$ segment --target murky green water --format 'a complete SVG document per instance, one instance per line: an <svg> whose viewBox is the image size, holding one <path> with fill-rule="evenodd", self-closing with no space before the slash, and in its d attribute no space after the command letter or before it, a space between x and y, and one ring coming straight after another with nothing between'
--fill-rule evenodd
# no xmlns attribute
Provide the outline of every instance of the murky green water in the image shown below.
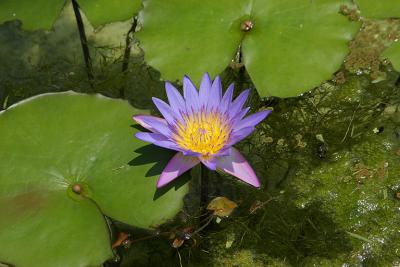
<svg viewBox="0 0 400 267"><path fill-rule="evenodd" d="M261 100L254 89L250 103L253 111L269 107L273 107L274 113L258 127L258 131L240 144L240 148L255 168L264 185L261 190L256 190L219 173L208 173L210 180L208 197L226 196L239 205L232 216L217 223L213 222L181 246L179 250L172 248L168 236L160 235L150 239L133 241L129 247L119 247L120 262L108 262L107 266L327 266L400 266L400 89L395 84L399 75L388 65L376 63L375 50L363 48L364 42L376 42L376 49L382 49L382 38L372 38L377 32L384 36L400 25L398 21L368 23L358 42L352 43L352 52L343 68L336 76L337 82L327 82L300 97L288 99L267 98ZM21 100L40 93L73 90L80 92L99 93L112 97L128 99L136 108L152 108L151 96L164 97L163 84L158 73L143 62L143 56L133 40L128 40L132 47L130 57L126 58L126 34L131 26L129 22L108 25L98 32L87 28L93 63L94 78L88 82L72 10L66 9L51 32L25 32L20 30L18 21L0 25L0 98L3 109ZM174 224L166 226L165 230L190 228L197 229L203 224L198 220L200 183L193 180L190 194L186 197L186 209ZM245 88L253 86L243 68L226 70L222 75L225 86L234 81L238 93ZM142 232L117 224L119 228L131 233L132 241L155 233ZM192 172L199 180L200 172L198 168Z"/></svg>

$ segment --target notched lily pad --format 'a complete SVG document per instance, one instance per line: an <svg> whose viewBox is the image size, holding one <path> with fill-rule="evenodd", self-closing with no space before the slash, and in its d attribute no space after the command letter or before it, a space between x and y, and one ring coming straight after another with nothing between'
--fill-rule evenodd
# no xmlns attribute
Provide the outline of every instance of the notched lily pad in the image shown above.
<svg viewBox="0 0 400 267"><path fill-rule="evenodd" d="M145 58L146 62L159 70L164 78L172 81L180 80L185 73L195 81L199 81L204 72L208 72L213 76L219 73L231 62L242 37L240 29L240 19L244 14L248 13L249 7L248 1L240 1L224 0L214 1L210 0L202 1L190 0L186 1L178 0L165 1L161 0L147 0L143 2L144 8L139 14L139 20L142 25L142 30L137 35L145 52Z"/></svg>
<svg viewBox="0 0 400 267"><path fill-rule="evenodd" d="M143 28L138 37L144 50L147 63L160 70L163 77L169 80L176 80L186 73L197 81L204 72L216 75L229 65L241 44L244 63L261 96L272 95L282 97L294 96L311 89L330 77L340 67L348 50L347 44L359 27L358 23L352 22L339 13L341 5L349 2L340 0L308 1L303 0L285 1L274 0L270 1L255 0L235 1L226 0L216 1L178 1L146 0L139 17Z"/></svg>
<svg viewBox="0 0 400 267"><path fill-rule="evenodd" d="M67 92L55 94L47 94L32 98L11 107L0 114L0 217L0 261L21 267L50 266L98 266L112 255L108 229L102 213L122 222L138 227L149 228L156 226L173 217L182 207L182 199L187 191L187 186L183 185L185 178L181 178L174 184L160 192L156 190L156 181L163 166L169 159L171 155L164 150L156 150L151 146L143 147L144 143L134 138L133 134L138 131L132 124L131 116L140 112L124 101L111 99L97 95L93 96Z"/></svg>

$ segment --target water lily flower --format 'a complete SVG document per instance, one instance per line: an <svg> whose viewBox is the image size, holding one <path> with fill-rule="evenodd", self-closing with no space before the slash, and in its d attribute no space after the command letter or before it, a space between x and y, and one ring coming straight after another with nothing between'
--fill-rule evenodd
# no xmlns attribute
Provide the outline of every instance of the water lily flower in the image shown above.
<svg viewBox="0 0 400 267"><path fill-rule="evenodd" d="M272 110L261 111L246 117L250 107L243 108L249 94L249 89L242 92L236 99L232 100L234 87L232 83L222 96L222 86L219 76L212 82L208 74L205 74L202 79L199 92L187 76L183 77L183 97L173 85L168 82L165 84L169 105L160 99L153 97L152 100L164 118L160 118L148 115L136 115L132 118L142 126L150 131L136 133L137 138L161 147L178 151L176 155L169 161L161 174L157 183L157 188L162 187L201 162L211 170L221 170L236 177L253 186L259 187L260 183L255 173L247 161L233 145L242 140L254 131L256 125L264 119Z"/></svg>

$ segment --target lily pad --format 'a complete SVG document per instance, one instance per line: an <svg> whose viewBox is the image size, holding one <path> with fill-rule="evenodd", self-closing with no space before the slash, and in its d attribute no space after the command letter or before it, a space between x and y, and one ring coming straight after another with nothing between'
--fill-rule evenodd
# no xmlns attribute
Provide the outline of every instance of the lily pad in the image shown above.
<svg viewBox="0 0 400 267"><path fill-rule="evenodd" d="M1 209L0 226L0 261L10 263L14 266L28 267L33 266L99 266L113 255L109 243L110 243L108 229L103 217L94 204L87 199L79 202L68 199L65 193L53 192L44 189L31 190L12 196L0 198Z"/></svg>
<svg viewBox="0 0 400 267"><path fill-rule="evenodd" d="M65 0L50 0L52 1L44 0L33 1L27 0L2 0L0 3L0 24L6 21L18 19L22 21L22 25L23 29L30 30L46 29L50 29L65 3Z"/></svg>
<svg viewBox="0 0 400 267"><path fill-rule="evenodd" d="M172 218L181 208L183 204L182 200L187 191L187 186L176 184L185 182L184 176L164 191L156 191L156 181L163 167L171 156L167 151L148 146L133 137L138 130L132 126L131 116L140 112L124 101L111 99L97 95L93 96L67 92L55 94L47 94L32 98L11 107L0 114L0 206L0 261L17 266L97 266L112 256L108 229L102 213L122 222L138 227L149 228L156 226Z"/></svg>
<svg viewBox="0 0 400 267"><path fill-rule="evenodd" d="M146 0L139 17L143 30L137 34L145 53L147 63L158 69L164 78L170 80L177 80L186 73L198 81L204 72L208 72L213 76L219 73L231 62L241 44L244 63L261 96L272 95L282 97L294 96L311 89L330 77L340 67L348 50L347 44L359 28L359 24L350 21L339 13L341 5L349 2L338 0L310 1L301 0L289 1L272 0L267 2L260 0L231 1L227 0L186 1L176 0L166 2L161 0Z"/></svg>
<svg viewBox="0 0 400 267"><path fill-rule="evenodd" d="M138 11L141 7L141 0L78 0L79 4L81 8L84 12L87 17L94 27L98 27L98 26L116 21L123 21L133 17Z"/></svg>
<svg viewBox="0 0 400 267"><path fill-rule="evenodd" d="M178 0L165 1L159 0L148 0L143 2L144 8L139 14L139 20L142 25L142 30L136 34L141 42L145 55L146 62L159 70L164 78L170 80L180 80L185 73L195 81L199 81L204 72L208 72L213 76L222 71L231 61L243 35L240 30L240 18L249 11L248 1L234 1L226 0L214 1L210 0L202 1L190 0L186 1Z"/></svg>
<svg viewBox="0 0 400 267"><path fill-rule="evenodd" d="M385 58L389 59L391 62L394 68L398 71L400 71L400 41L393 43L389 48L384 51L383 56Z"/></svg>
<svg viewBox="0 0 400 267"><path fill-rule="evenodd" d="M23 29L28 30L47 30L51 28L54 22L59 15L66 2L65 0L54 0L50 1L44 0L35 1L23 0L2 0L0 3L0 24L4 22L17 19L21 20ZM81 0L77 2L94 27L113 22L126 20L134 16L142 6L140 0Z"/></svg>
<svg viewBox="0 0 400 267"><path fill-rule="evenodd" d="M382 0L378 2L374 0L356 0L356 2L360 10L363 17L372 18L382 19L387 18L396 18L400 17L400 12L399 1L397 0Z"/></svg>

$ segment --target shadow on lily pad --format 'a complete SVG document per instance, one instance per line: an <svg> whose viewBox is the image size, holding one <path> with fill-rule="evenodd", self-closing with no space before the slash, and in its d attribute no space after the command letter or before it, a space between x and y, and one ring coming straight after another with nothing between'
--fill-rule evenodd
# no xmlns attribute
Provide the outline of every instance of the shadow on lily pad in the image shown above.
<svg viewBox="0 0 400 267"><path fill-rule="evenodd" d="M146 174L146 178L147 177L159 176L164 168L168 162L173 156L174 152L166 149L155 146L150 144L141 147L135 150L135 153L139 155L130 161L128 164L132 166L136 166L148 164L155 163L154 165L150 167ZM190 180L190 176L189 171L165 186L156 190L152 199L155 200L162 196L166 193L173 188L177 190L184 185Z"/></svg>

